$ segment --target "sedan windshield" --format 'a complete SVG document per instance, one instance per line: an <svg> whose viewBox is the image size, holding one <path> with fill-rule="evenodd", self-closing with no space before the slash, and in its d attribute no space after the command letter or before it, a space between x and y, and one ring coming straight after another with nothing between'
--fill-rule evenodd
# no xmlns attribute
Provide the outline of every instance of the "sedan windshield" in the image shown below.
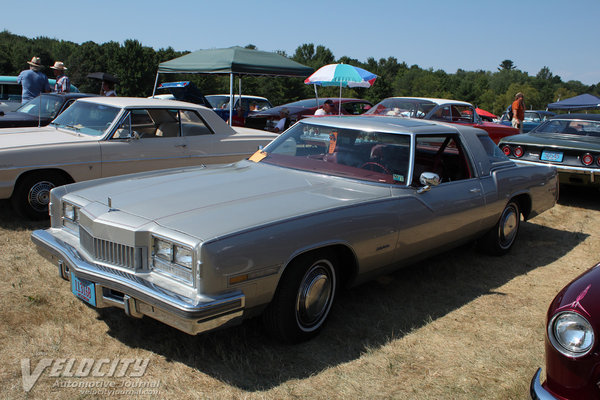
<svg viewBox="0 0 600 400"><path fill-rule="evenodd" d="M265 148L265 152L253 156L252 160L259 161L296 169L377 182L392 183L406 186L408 178L410 147L410 136L405 134L396 134L325 126L303 122L299 122L284 134Z"/></svg>
<svg viewBox="0 0 600 400"><path fill-rule="evenodd" d="M549 120L543 123L532 131L531 133L557 133L573 135L588 136L600 136L600 122L596 121L576 120L565 120L555 119L553 120Z"/></svg>
<svg viewBox="0 0 600 400"><path fill-rule="evenodd" d="M77 101L57 117L51 124L56 127L70 129L83 134L94 136L103 136L121 110L120 108L91 103Z"/></svg>
<svg viewBox="0 0 600 400"><path fill-rule="evenodd" d="M55 96L49 96L41 95L27 102L17 109L16 111L26 113L37 117L46 118L54 118L60 109L63 103L63 99L59 97Z"/></svg>
<svg viewBox="0 0 600 400"><path fill-rule="evenodd" d="M413 118L424 118L436 105L435 103L427 100L396 98L388 98L377 104L364 114L399 116Z"/></svg>

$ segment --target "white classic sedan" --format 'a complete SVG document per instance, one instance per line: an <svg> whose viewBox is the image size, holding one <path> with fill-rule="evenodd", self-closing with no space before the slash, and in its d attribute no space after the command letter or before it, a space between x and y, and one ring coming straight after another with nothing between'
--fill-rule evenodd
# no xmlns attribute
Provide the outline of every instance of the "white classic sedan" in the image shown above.
<svg viewBox="0 0 600 400"><path fill-rule="evenodd" d="M29 218L40 219L48 217L49 192L52 188L68 183L144 171L196 165L235 162L247 157L275 138L276 134L245 128L232 128L210 109L185 102L155 99L114 97L79 99L47 127L37 128L0 129L0 199L10 199L13 206L18 213Z"/></svg>

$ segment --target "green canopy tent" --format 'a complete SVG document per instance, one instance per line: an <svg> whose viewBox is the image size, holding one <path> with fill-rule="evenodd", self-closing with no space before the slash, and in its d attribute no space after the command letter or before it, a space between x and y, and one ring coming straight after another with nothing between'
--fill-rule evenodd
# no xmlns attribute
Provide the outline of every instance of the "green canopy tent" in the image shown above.
<svg viewBox="0 0 600 400"><path fill-rule="evenodd" d="M185 55L159 64L153 92L153 97L157 86L159 73L194 73L217 74L230 74L230 97L229 108L230 116L233 115L233 75L239 75L239 89L241 97L241 75L289 76L306 77L313 73L314 69L291 60L279 54L234 46L229 48L200 50Z"/></svg>

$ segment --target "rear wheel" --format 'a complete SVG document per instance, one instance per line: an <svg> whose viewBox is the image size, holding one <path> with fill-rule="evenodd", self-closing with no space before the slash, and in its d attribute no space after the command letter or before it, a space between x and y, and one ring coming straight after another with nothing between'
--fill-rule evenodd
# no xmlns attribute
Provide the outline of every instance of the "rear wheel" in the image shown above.
<svg viewBox="0 0 600 400"><path fill-rule="evenodd" d="M270 335L283 342L290 343L297 343L308 340L318 334L322 328L330 312L334 300L337 287L336 258L334 253L329 251L318 251L301 255L289 265L282 278L272 301L265 311L262 319Z"/></svg>
<svg viewBox="0 0 600 400"><path fill-rule="evenodd" d="M48 218L48 207L50 200L50 190L56 187L67 183L67 179L59 174L50 172L39 171L31 173L20 179L15 188L11 200L13 208L22 216L35 220L39 220Z"/></svg>
<svg viewBox="0 0 600 400"><path fill-rule="evenodd" d="M516 239L520 225L520 211L518 203L512 199L506 206L502 213L500 218L494 228L490 230L482 240L481 244L483 250L493 255L502 255L508 252L514 243Z"/></svg>

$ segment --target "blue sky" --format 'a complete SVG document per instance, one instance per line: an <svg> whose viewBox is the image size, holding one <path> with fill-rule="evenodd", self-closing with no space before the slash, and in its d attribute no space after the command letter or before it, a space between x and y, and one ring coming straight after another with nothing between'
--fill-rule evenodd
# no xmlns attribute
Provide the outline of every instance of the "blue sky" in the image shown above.
<svg viewBox="0 0 600 400"><path fill-rule="evenodd" d="M171 47L177 50L194 50L252 44L265 51L283 50L290 56L300 44L311 43L329 48L336 58L347 56L364 62L370 57L377 59L391 57L411 65L454 73L458 69L496 71L502 60L511 59L517 68L534 76L545 66L564 81L578 80L587 85L600 83L600 24L596 21L600 15L600 0L533 0L473 1L469 0L389 1L296 1L292 2L265 0L244 1L232 0L219 1L185 0L160 1L108 0L65 0L61 2L10 0L2 4L1 29L32 38L43 36L80 43L91 41L98 43L134 39L155 49Z"/></svg>

